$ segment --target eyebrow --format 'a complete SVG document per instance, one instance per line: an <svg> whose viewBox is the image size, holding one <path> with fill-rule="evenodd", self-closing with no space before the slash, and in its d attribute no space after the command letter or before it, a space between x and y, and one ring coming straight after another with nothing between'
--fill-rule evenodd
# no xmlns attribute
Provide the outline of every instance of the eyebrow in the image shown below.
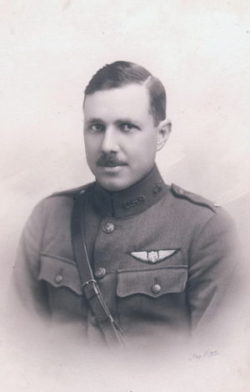
<svg viewBox="0 0 250 392"><path fill-rule="evenodd" d="M130 118L122 118L115 121L116 125L118 122L119 124L122 123L134 123L139 124L138 121L134 120Z"/></svg>
<svg viewBox="0 0 250 392"><path fill-rule="evenodd" d="M104 123L104 121L102 119L98 118L91 118L88 120L87 121L88 124L97 123Z"/></svg>
<svg viewBox="0 0 250 392"><path fill-rule="evenodd" d="M126 118L121 118L115 121L114 124L116 125L120 125L122 123L131 123L141 127L140 122L139 122L128 117L124 117ZM105 124L105 121L100 118L90 118L87 122L88 124L99 123Z"/></svg>

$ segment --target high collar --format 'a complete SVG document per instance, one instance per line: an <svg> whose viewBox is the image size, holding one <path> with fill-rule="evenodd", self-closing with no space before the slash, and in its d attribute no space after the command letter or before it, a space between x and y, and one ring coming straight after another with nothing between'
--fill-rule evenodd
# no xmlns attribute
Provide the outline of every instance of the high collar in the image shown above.
<svg viewBox="0 0 250 392"><path fill-rule="evenodd" d="M141 180L130 187L117 192L108 192L97 183L94 184L94 192L93 203L99 214L103 216L110 216L118 218L121 218L141 213L159 201L166 193L168 187L164 182L156 166L156 164L151 171Z"/></svg>

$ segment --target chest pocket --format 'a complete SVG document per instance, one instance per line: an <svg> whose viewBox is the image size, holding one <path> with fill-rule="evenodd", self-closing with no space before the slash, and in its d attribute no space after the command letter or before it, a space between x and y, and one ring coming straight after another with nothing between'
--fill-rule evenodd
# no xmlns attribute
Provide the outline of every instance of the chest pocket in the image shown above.
<svg viewBox="0 0 250 392"><path fill-rule="evenodd" d="M73 261L55 256L49 255L41 255L41 260L40 271L38 279L41 281L45 281L55 288L67 288L79 295L82 295L81 286L79 275L77 267Z"/></svg>
<svg viewBox="0 0 250 392"><path fill-rule="evenodd" d="M180 293L184 291L187 283L187 266L180 266L178 267L159 268L139 270L122 270L118 271L117 296L122 298L137 294L141 294L155 298L159 297L165 294L176 293Z"/></svg>

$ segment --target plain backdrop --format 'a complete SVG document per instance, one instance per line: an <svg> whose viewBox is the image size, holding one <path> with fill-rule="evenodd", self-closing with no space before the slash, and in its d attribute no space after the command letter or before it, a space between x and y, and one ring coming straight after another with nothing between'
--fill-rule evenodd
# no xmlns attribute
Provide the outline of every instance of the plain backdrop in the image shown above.
<svg viewBox="0 0 250 392"><path fill-rule="evenodd" d="M0 146L1 204L0 209L1 229L1 297L5 298L9 279L15 258L16 249L21 230L33 207L40 199L52 192L78 186L93 179L85 161L82 132L82 103L84 87L97 69L107 63L117 60L126 60L136 62L146 67L165 84L168 97L168 115L173 124L173 132L165 149L158 154L157 162L166 182L173 182L227 207L236 220L245 252L249 252L250 214L249 203L250 179L249 93L250 83L250 1L202 0L129 0L125 1L97 0L0 0L0 98L1 139ZM221 365L222 372L217 375L218 382L209 387L207 380L191 387L191 391L246 391L245 387L250 382L245 371L250 364L247 352L249 333L247 319L245 329L239 338L242 349L237 351L237 365L233 361ZM11 343L5 341L2 345L5 390L33 390L35 382L43 390L59 390L58 380L53 385L53 374L44 379L30 375L15 364L14 355L10 356ZM111 381L102 376L105 382L100 387L97 380L94 388L88 380L88 391L135 391L168 390L160 376L145 384L133 379L127 384L121 384L122 374ZM20 376L26 375L22 382L13 379L12 369ZM170 390L183 391L183 386L179 384ZM191 372L188 379L192 383Z"/></svg>

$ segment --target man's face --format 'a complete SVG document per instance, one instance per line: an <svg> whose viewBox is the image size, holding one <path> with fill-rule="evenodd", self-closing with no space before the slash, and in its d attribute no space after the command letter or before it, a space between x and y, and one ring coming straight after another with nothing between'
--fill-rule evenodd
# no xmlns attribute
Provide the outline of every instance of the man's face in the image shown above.
<svg viewBox="0 0 250 392"><path fill-rule="evenodd" d="M153 166L157 149L157 142L161 136L161 132L159 127L155 126L152 115L150 114L149 97L149 93L145 86L136 84L131 84L123 87L100 91L94 93L86 96L84 107L84 137L87 162L97 181L104 189L111 191L119 191L128 187L135 183L145 176Z"/></svg>

